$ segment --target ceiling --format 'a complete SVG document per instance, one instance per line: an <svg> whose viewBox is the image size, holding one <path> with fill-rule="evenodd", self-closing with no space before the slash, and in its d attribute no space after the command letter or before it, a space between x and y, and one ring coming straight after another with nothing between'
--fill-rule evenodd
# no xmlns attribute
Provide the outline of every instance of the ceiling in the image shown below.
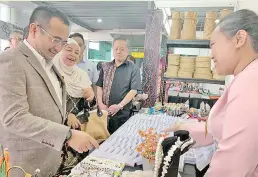
<svg viewBox="0 0 258 177"><path fill-rule="evenodd" d="M206 14L207 11L213 11L218 12L224 9L228 9L234 11L234 7L230 6L226 6L228 7L176 7L170 8L171 12L178 11L183 13L183 14L188 11L192 11L197 12L198 16L197 23L197 31L203 31L204 25ZM169 18L171 18L170 16Z"/></svg>
<svg viewBox="0 0 258 177"><path fill-rule="evenodd" d="M47 1L41 2L43 1L35 1L33 2L39 5L49 5L57 8L61 10L68 15L71 20L81 26L92 31L102 30L125 29L145 29L146 17L148 11L148 7L154 7L154 2L142 1L104 1L100 2L96 1ZM102 19L102 23L98 23L96 19Z"/></svg>
<svg viewBox="0 0 258 177"><path fill-rule="evenodd" d="M13 10L15 9L17 16L17 24L15 24L21 27L24 27L28 25L29 19L30 16L33 11L38 5L29 1L1 1L0 4L3 4L13 9ZM72 22L71 25L71 30L74 32L88 32L88 30L82 27L77 24Z"/></svg>

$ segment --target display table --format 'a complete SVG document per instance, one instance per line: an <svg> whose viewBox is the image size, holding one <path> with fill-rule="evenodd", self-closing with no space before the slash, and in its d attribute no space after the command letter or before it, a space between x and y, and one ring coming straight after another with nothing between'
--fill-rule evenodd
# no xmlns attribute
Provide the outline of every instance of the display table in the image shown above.
<svg viewBox="0 0 258 177"><path fill-rule="evenodd" d="M128 171L132 171L141 169L142 158L136 150L137 147L143 140L138 133L139 130L147 131L150 128L156 129L158 134L165 128L173 124L176 120L181 118L163 115L154 115L138 114L133 116L122 126L113 134L102 144L100 145L99 149L94 150L89 156L91 157L95 157L99 158L108 159L125 164L124 170ZM184 155L182 155L180 161L181 167L178 168L183 172L181 177L190 177L194 177L194 173L192 176L189 171L194 171L194 165L196 161L195 150L191 149ZM184 164L188 164L185 167ZM173 133L170 134L173 135Z"/></svg>

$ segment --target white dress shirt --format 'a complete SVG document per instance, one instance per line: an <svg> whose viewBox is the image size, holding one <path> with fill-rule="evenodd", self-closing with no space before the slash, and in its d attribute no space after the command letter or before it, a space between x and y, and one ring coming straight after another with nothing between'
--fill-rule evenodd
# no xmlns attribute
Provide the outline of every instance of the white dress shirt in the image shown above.
<svg viewBox="0 0 258 177"><path fill-rule="evenodd" d="M24 44L30 49L42 66L50 80L54 88L59 99L61 104L62 104L62 90L60 81L59 81L57 76L54 70L53 69L53 63L52 61L48 61L48 62L26 41L28 40L23 40Z"/></svg>
<svg viewBox="0 0 258 177"><path fill-rule="evenodd" d="M97 70L97 67L92 61L88 60L82 60L77 66L83 70L87 72L91 82L94 84L96 83L99 77L99 74Z"/></svg>

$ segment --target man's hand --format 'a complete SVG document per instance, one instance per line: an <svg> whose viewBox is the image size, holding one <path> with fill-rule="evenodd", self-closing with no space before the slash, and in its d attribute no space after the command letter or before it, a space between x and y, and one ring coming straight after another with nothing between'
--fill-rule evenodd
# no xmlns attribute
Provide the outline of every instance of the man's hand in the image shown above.
<svg viewBox="0 0 258 177"><path fill-rule="evenodd" d="M108 109L108 115L114 116L121 108L119 105L115 104L113 105L111 105Z"/></svg>
<svg viewBox="0 0 258 177"><path fill-rule="evenodd" d="M99 109L102 110L108 111L108 107L104 104L103 103L99 103Z"/></svg>
<svg viewBox="0 0 258 177"><path fill-rule="evenodd" d="M72 131L72 135L70 140L67 141L68 146L69 146L75 150L80 153L86 152L94 148L98 148L99 146L98 142L92 137L86 133L81 131L75 130L70 130Z"/></svg>
<svg viewBox="0 0 258 177"><path fill-rule="evenodd" d="M76 117L74 114L70 113L69 112L68 119L68 126L71 127L75 129L81 127L81 123L80 122Z"/></svg>
<svg viewBox="0 0 258 177"><path fill-rule="evenodd" d="M92 102L94 98L95 94L94 96L94 92L91 86L90 88L88 88L84 89L84 99L85 97L87 101Z"/></svg>

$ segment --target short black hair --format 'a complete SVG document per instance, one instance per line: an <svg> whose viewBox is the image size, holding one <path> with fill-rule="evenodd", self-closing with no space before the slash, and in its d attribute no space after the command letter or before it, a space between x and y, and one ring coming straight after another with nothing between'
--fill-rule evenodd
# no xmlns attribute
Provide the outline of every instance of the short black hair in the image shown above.
<svg viewBox="0 0 258 177"><path fill-rule="evenodd" d="M39 7L35 8L30 17L29 24L37 22L41 25L45 27L47 27L49 23L50 20L54 17L56 17L63 21L64 24L68 26L70 25L69 19L68 18L64 13L57 9L53 7L49 6L37 6Z"/></svg>
<svg viewBox="0 0 258 177"><path fill-rule="evenodd" d="M82 34L78 33L74 33L70 35L69 38L71 38L78 37L82 39L84 45L85 43L84 38Z"/></svg>
<svg viewBox="0 0 258 177"><path fill-rule="evenodd" d="M25 27L23 31L23 39L26 39L28 37L29 33L29 25Z"/></svg>

